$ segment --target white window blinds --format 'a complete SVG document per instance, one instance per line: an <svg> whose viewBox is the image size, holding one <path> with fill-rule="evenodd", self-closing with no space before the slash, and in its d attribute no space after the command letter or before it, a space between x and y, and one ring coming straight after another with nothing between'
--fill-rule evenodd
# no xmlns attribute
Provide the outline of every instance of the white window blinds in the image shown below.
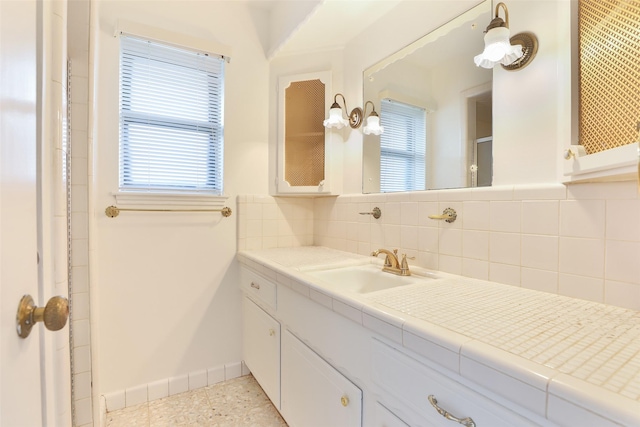
<svg viewBox="0 0 640 427"><path fill-rule="evenodd" d="M122 35L121 40L120 77L120 142L119 185L121 191L156 192L203 192L221 196L223 188L223 130L224 60L220 57L211 56L129 36Z"/></svg>
<svg viewBox="0 0 640 427"><path fill-rule="evenodd" d="M386 131L380 136L381 151L380 170L380 187L381 192L425 190L425 161L426 139L426 113L425 109L402 103L389 99L383 99L381 103L381 124Z"/></svg>

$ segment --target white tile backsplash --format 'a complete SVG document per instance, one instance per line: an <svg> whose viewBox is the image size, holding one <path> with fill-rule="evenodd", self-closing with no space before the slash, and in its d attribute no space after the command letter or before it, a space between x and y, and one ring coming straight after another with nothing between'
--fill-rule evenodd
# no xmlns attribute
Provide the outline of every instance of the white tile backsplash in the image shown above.
<svg viewBox="0 0 640 427"><path fill-rule="evenodd" d="M553 235L558 235L559 229L559 201L555 200L546 200L542 201L522 201L522 218L521 229L522 233L532 234Z"/></svg>
<svg viewBox="0 0 640 427"><path fill-rule="evenodd" d="M552 293L558 293L558 275L557 271L552 271L521 267L521 286L525 288Z"/></svg>
<svg viewBox="0 0 640 427"><path fill-rule="evenodd" d="M607 200L606 205L606 238L616 240L640 241L640 199L638 200Z"/></svg>
<svg viewBox="0 0 640 427"><path fill-rule="evenodd" d="M557 271L558 267L558 236L535 235L523 234L521 244L521 266L553 271Z"/></svg>
<svg viewBox="0 0 640 427"><path fill-rule="evenodd" d="M602 278L604 274L604 239L593 239L564 237L560 237L559 243L559 272L592 277Z"/></svg>
<svg viewBox="0 0 640 427"><path fill-rule="evenodd" d="M567 200L560 202L560 236L592 238L605 238L605 200Z"/></svg>
<svg viewBox="0 0 640 427"><path fill-rule="evenodd" d="M599 278L574 275L559 273L559 293L562 295L584 299L599 302L604 302L604 280Z"/></svg>
<svg viewBox="0 0 640 427"><path fill-rule="evenodd" d="M260 196L263 219L276 219L287 222L288 226L279 227L277 238L264 230L265 222L261 222L262 234L253 236L239 234L239 247L259 249L290 244L306 244L321 245L366 255L376 248L396 249L417 258L409 264L441 271L636 309L640 309L640 199L635 182L564 184L551 184L434 191L393 194L346 195L335 198L302 198L294 200ZM255 198L238 198L238 230L247 225L248 219L244 211ZM428 215L441 214L445 207L455 208L459 218L453 223L429 219ZM300 223L293 222L295 216L305 216L313 231L303 236L293 236L300 233ZM370 212L376 205L382 209L382 217L378 220L358 212Z"/></svg>
<svg viewBox="0 0 640 427"><path fill-rule="evenodd" d="M464 230L462 234L462 254L464 258L467 258L481 260L489 260L489 232L487 231Z"/></svg>
<svg viewBox="0 0 640 427"><path fill-rule="evenodd" d="M605 256L605 272L608 279L636 284L640 284L640 242L631 242L625 241L607 240Z"/></svg>
<svg viewBox="0 0 640 427"><path fill-rule="evenodd" d="M490 230L500 232L521 232L521 202L517 201L492 201L490 204Z"/></svg>
<svg viewBox="0 0 640 427"><path fill-rule="evenodd" d="M497 263L490 263L489 268L489 280L495 282L517 286L520 286L521 282L521 270L520 266L516 266L512 265Z"/></svg>
<svg viewBox="0 0 640 427"><path fill-rule="evenodd" d="M491 262L515 265L520 265L521 243L521 235L518 233L504 233L495 232L490 233L489 248L489 258Z"/></svg>
<svg viewBox="0 0 640 427"><path fill-rule="evenodd" d="M490 230L490 201L465 201L463 204L465 215L460 218L464 229L471 230Z"/></svg>
<svg viewBox="0 0 640 427"><path fill-rule="evenodd" d="M439 252L444 255L458 256L462 256L462 230L456 229L450 229L441 228L439 231Z"/></svg>

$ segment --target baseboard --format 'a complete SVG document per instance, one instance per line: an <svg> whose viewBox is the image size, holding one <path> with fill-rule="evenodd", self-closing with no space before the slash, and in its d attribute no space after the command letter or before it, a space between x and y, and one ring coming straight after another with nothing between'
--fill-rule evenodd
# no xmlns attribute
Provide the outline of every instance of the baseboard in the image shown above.
<svg viewBox="0 0 640 427"><path fill-rule="evenodd" d="M159 380L118 391L101 395L100 406L100 416L101 426L106 426L106 413L116 410L141 404L192 390L198 389L249 374L250 372L243 361L226 364L212 368L195 371L182 375Z"/></svg>

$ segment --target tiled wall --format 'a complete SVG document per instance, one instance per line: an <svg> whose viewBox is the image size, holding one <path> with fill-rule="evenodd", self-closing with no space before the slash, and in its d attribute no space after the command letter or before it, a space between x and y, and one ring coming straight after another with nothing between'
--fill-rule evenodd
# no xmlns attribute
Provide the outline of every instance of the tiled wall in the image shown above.
<svg viewBox="0 0 640 427"><path fill-rule="evenodd" d="M570 185L510 186L475 189L445 190L399 194L357 195L313 199L314 244L366 255L378 248L398 248L399 252L415 258L410 264L457 274L640 310L640 203L636 183L630 182L596 183ZM243 196L239 200L240 242L239 249L277 247L278 236L261 237L261 232L273 233L273 228L266 227L259 208L271 204L269 210L291 201L267 197ZM459 218L453 223L428 219L429 215L442 213L447 206L456 209ZM359 212L369 212L376 206L383 212L379 220ZM278 212L282 217L294 219L283 212ZM254 224L249 231L249 220Z"/></svg>
<svg viewBox="0 0 640 427"><path fill-rule="evenodd" d="M88 96L89 16L90 4L88 0L67 2L69 20L68 54L71 62L69 87L71 100L70 134L71 146L71 228L72 235L71 248L72 259L71 264L72 336L74 398L74 426L93 426L92 395L92 366L90 342L88 240L88 204L87 200L88 188Z"/></svg>
<svg viewBox="0 0 640 427"><path fill-rule="evenodd" d="M275 198L270 196L254 195L242 195L237 198L238 210L238 250L251 249L262 249L282 247L302 246L313 245L313 230L314 226L313 215L314 204L313 199L301 198Z"/></svg>

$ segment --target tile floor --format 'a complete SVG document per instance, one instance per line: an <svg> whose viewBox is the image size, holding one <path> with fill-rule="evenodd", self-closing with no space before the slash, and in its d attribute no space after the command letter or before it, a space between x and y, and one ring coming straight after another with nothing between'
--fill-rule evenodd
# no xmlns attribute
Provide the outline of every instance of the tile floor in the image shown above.
<svg viewBox="0 0 640 427"><path fill-rule="evenodd" d="M179 394L165 398L107 413L107 427L135 427L142 426L149 427L182 426L257 427L286 427L287 425L251 374L211 386Z"/></svg>

